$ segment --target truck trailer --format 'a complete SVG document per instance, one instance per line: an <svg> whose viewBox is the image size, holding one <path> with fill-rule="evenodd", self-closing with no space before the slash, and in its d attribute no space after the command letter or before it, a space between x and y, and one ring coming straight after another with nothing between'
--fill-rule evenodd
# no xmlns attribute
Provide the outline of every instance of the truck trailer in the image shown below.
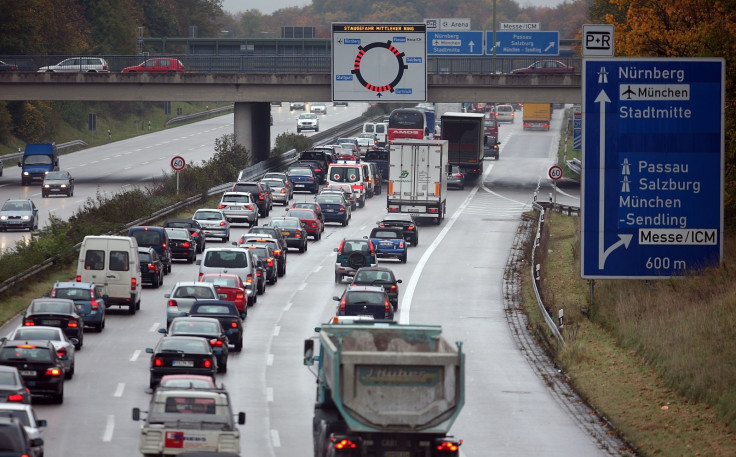
<svg viewBox="0 0 736 457"><path fill-rule="evenodd" d="M312 367L316 362L317 388L313 422L314 457L455 457L462 442L448 433L464 404L464 358L461 341L453 345L443 338L441 327L426 325L403 325L390 321L374 321L359 317L347 318L342 317L318 327L319 354L315 355L315 339L305 340L304 364Z"/></svg>
<svg viewBox="0 0 736 457"><path fill-rule="evenodd" d="M440 224L446 213L447 175L448 142L443 140L417 140L403 139L390 142L389 151L389 169L388 178L387 207L389 213L411 213L415 219L422 218L432 218L436 224Z"/></svg>
<svg viewBox="0 0 736 457"><path fill-rule="evenodd" d="M550 129L551 111L551 105L548 103L525 103L523 106L523 130L543 130L547 131Z"/></svg>
<svg viewBox="0 0 736 457"><path fill-rule="evenodd" d="M467 177L476 177L483 174L483 164L485 137L484 132L484 113L463 113L448 112L441 115L441 138L448 141L448 163L452 166L458 166Z"/></svg>

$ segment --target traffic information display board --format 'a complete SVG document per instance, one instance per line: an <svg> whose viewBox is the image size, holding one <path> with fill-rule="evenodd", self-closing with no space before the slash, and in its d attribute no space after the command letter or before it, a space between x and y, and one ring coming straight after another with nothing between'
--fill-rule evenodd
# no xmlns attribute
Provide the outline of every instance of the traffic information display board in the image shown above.
<svg viewBox="0 0 736 457"><path fill-rule="evenodd" d="M651 59L614 58L583 60L583 135L581 272L584 278L626 278L652 279L683 275L693 270L720 262L723 249L724 103L725 63L723 59L669 58Z"/></svg>
<svg viewBox="0 0 736 457"><path fill-rule="evenodd" d="M425 101L427 89L426 70L426 27L424 23L408 24L378 23L332 23L332 98L337 101L364 101L373 103L382 101L401 102Z"/></svg>

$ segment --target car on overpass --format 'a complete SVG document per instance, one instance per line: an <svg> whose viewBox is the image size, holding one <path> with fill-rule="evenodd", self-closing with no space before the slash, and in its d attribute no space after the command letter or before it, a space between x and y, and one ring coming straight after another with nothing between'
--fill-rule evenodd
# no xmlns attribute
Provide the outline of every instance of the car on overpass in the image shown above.
<svg viewBox="0 0 736 457"><path fill-rule="evenodd" d="M166 58L159 57L146 60L140 64L133 66L127 67L122 70L122 73L180 73L185 72L185 68L181 61L175 58Z"/></svg>
<svg viewBox="0 0 736 457"><path fill-rule="evenodd" d="M574 68L560 61L554 60L541 60L535 62L527 67L516 69L511 71L512 74L549 74L572 73L574 72Z"/></svg>

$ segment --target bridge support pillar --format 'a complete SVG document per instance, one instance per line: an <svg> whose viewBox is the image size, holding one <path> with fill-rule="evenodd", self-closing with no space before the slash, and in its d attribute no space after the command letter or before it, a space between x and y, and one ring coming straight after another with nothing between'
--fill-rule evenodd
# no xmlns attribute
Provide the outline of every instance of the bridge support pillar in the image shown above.
<svg viewBox="0 0 736 457"><path fill-rule="evenodd" d="M235 142L243 146L250 152L251 160L251 165L267 159L270 155L270 104L267 102L236 102L234 105L234 126Z"/></svg>

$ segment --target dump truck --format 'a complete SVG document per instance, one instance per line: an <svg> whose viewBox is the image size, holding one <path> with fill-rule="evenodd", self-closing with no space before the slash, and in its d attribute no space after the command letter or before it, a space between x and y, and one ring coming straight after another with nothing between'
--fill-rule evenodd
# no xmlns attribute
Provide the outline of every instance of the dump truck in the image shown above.
<svg viewBox="0 0 736 457"><path fill-rule="evenodd" d="M448 142L443 140L422 140L403 139L390 141L389 150L389 164L387 202L388 213L410 213L416 218L430 218L437 224L441 223L446 213L447 177Z"/></svg>
<svg viewBox="0 0 736 457"><path fill-rule="evenodd" d="M523 130L544 130L548 131L550 129L551 109L551 105L548 103L525 103L523 106Z"/></svg>
<svg viewBox="0 0 736 457"><path fill-rule="evenodd" d="M361 317L337 317L315 329L318 333L319 351L315 356L315 339L306 339L304 347L304 364L311 367L316 363L317 388L313 422L314 457L361 456L426 457L456 457L461 441L448 434L464 404L464 356L461 342L452 344L443 338L441 326L423 325L404 325L389 321L376 321Z"/></svg>
<svg viewBox="0 0 736 457"><path fill-rule="evenodd" d="M465 113L448 112L441 115L441 138L448 141L448 162L450 166L458 166L461 172L470 178L482 175L485 139L484 130L484 121L485 115L481 113Z"/></svg>

